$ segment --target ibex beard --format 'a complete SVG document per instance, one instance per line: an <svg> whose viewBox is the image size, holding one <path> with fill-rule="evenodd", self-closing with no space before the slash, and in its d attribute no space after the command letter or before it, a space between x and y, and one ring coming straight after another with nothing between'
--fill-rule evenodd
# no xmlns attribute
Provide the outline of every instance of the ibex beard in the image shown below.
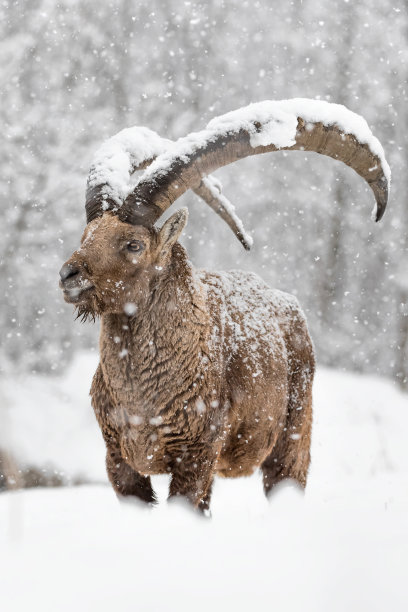
<svg viewBox="0 0 408 612"><path fill-rule="evenodd" d="M208 511L214 476L233 477L250 475L260 467L266 495L280 481L289 477L305 488L310 460L312 413L312 387L315 365L313 347L303 313L294 297L268 287L257 275L238 271L223 273L195 270L178 240L188 218L187 208L175 212L159 230L154 224L163 212L190 187L228 223L245 247L250 247L247 235L210 172L247 155L277 150L276 145L250 141L263 132L258 113L250 125L231 127L224 133L224 124L180 140L173 154L165 149L171 145L146 128L134 128L135 137L144 139L144 147L127 150L118 135L112 139L115 151L126 157L126 173L150 165L135 188L118 207L120 198L109 173L115 166L109 146L96 160L89 176L86 207L88 223L80 247L62 267L60 284L66 301L75 305L80 318L101 318L100 361L91 386L92 403L107 449L106 469L112 486L119 496L131 496L152 504L156 500L149 476L164 473L170 474L170 497L183 496L199 510ZM312 150L341 159L367 180L377 199L377 220L383 214L387 200L387 183L383 170L386 163L353 135L343 133L338 127L295 117L296 133L291 135L288 147ZM314 111L322 106L327 119L327 104L319 103ZM129 147L129 129L123 142Z"/></svg>

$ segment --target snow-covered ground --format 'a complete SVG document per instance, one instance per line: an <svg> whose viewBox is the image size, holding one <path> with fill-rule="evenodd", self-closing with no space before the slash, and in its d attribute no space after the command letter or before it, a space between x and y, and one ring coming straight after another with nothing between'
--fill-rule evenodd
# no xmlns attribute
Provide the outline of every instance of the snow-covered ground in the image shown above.
<svg viewBox="0 0 408 612"><path fill-rule="evenodd" d="M389 381L319 369L315 387L315 421L310 479L305 497L289 486L279 490L269 502L264 499L259 476L231 481L218 480L214 490L211 520L200 519L180 505L165 504L167 477L153 479L162 502L155 510L119 503L106 483L104 472L104 450L87 395L96 356L80 355L63 379L26 379L23 384L11 380L0 387L0 402L7 412L2 434L21 457L38 464L51 463L66 474L85 476L100 483L73 488L18 491L0 495L0 609L5 612L18 610L47 611L209 611L249 610L359 612L396 612L408 610L408 458L406 436L408 429L408 396L400 394Z"/></svg>

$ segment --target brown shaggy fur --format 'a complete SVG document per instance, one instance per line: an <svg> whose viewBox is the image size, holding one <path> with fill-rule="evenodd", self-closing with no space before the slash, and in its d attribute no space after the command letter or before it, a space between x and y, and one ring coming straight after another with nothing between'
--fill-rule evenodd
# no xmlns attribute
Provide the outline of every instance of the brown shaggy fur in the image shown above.
<svg viewBox="0 0 408 612"><path fill-rule="evenodd" d="M271 289L256 275L239 272L223 273L197 272L188 261L185 251L177 240L187 220L187 212L183 209L172 216L160 231L124 223L109 212L88 224L80 248L61 269L62 285L66 301L76 304L81 316L101 316L100 362L91 387L92 402L107 448L107 471L113 487L119 495L134 496L152 504L155 500L149 475L171 473L170 496L183 496L203 511L209 508L212 482L215 474L227 477L249 475L259 466L262 470L266 494L282 479L290 477L305 487L308 472L312 413L313 349L304 317L295 298Z"/></svg>

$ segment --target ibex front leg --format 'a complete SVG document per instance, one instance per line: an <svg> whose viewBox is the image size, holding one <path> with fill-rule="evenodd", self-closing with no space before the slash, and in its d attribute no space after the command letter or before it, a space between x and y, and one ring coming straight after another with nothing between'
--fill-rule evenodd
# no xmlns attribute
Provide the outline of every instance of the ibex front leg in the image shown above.
<svg viewBox="0 0 408 612"><path fill-rule="evenodd" d="M112 442L108 442L107 447L106 464L108 477L114 489L119 496L131 496L136 497L142 501L153 504L157 501L152 487L150 477L141 475L130 467L123 459L118 446Z"/></svg>
<svg viewBox="0 0 408 612"><path fill-rule="evenodd" d="M171 471L172 477L170 485L169 499L175 497L183 497L189 501L198 510L205 512L209 510L212 484L214 475L214 469L217 458L209 454L194 454L194 456L178 457L171 467Z"/></svg>
<svg viewBox="0 0 408 612"><path fill-rule="evenodd" d="M151 483L150 477L143 476L131 468L125 461L122 456L117 436L111 425L109 416L114 412L109 393L103 378L101 367L99 365L94 377L91 389L92 404L98 421L101 428L107 451L106 458L106 466L109 479L116 493L120 496L133 496L147 503L156 503L156 498Z"/></svg>

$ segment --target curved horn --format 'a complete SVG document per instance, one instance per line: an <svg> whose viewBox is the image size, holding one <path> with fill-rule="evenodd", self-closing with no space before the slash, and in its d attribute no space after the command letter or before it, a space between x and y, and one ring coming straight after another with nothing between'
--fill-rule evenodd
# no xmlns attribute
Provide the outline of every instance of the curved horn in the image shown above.
<svg viewBox="0 0 408 612"><path fill-rule="evenodd" d="M210 122L205 130L191 134L177 141L172 148L159 156L144 173L134 191L128 196L119 212L120 219L133 223L153 224L168 207L189 188L197 189L202 177L221 167L248 156L281 150L295 150L314 151L344 162L365 179L373 191L376 199L375 217L377 221L382 217L387 203L390 180L390 170L380 143L372 134L364 119L341 105L306 99L294 99L277 102L267 101L250 105L214 119Z"/></svg>
<svg viewBox="0 0 408 612"><path fill-rule="evenodd" d="M193 191L205 201L227 224L240 241L246 250L250 250L253 243L253 239L246 231L240 218L236 215L234 205L223 195L221 181L210 175L206 177L203 177L198 187L193 188Z"/></svg>
<svg viewBox="0 0 408 612"><path fill-rule="evenodd" d="M148 167L156 157L171 149L174 144L171 140L162 138L155 132L147 128L135 126L131 128L124 129L108 140L97 150L88 176L85 207L88 223L108 210L118 211L131 190L130 183L130 177L136 171ZM203 178L194 190L212 209L224 219L239 239L245 248L249 249L252 243L251 237L246 233L242 223L236 214L233 206L222 193L221 183L213 177ZM142 223L143 211L139 207L139 223ZM143 213L150 213L152 208L148 205Z"/></svg>

